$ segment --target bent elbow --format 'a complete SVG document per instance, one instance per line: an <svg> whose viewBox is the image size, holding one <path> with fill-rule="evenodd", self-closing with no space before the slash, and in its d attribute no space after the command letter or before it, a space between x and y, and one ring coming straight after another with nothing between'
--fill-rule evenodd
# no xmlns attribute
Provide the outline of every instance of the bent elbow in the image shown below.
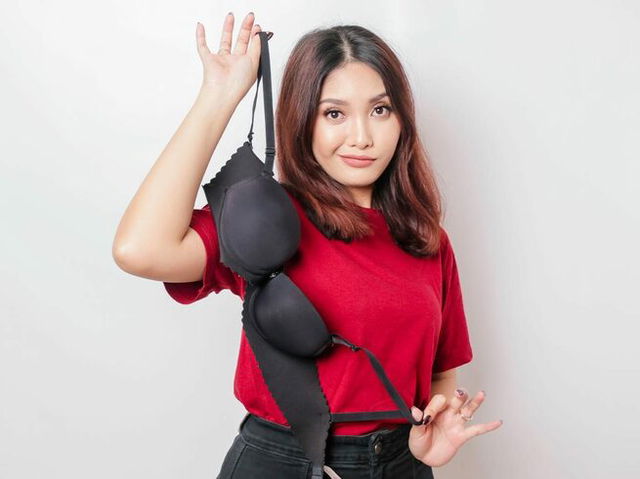
<svg viewBox="0 0 640 479"><path fill-rule="evenodd" d="M121 270L134 275L139 276L143 275L146 268L146 260L140 249L131 244L114 242L112 246L112 258Z"/></svg>

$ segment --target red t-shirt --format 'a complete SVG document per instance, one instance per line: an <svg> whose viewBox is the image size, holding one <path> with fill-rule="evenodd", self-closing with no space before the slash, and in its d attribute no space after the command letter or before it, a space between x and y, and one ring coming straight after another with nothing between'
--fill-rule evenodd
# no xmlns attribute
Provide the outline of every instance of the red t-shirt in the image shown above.
<svg viewBox="0 0 640 479"><path fill-rule="evenodd" d="M307 217L300 203L289 192L301 221L301 240L298 253L285 264L284 271L305 294L324 320L330 332L337 333L354 344L369 349L381 363L387 375L408 406L425 407L430 399L431 373L454 368L472 361L472 354L455 257L449 238L444 230L440 252L432 258L417 258L405 252L395 244L381 212L370 208L363 208L375 231L372 236L349 243L327 239ZM359 412L397 409L363 351L354 352L342 345L336 345L326 354L317 359L319 378L331 412ZM202 280L188 283L163 283L167 291L178 303L189 304L226 289L244 299L246 283L243 278L221 263L216 228L209 206L193 210L190 226L202 237L207 253L207 261ZM243 328L234 382L234 394L250 413L285 426L289 425L267 388ZM331 434L361 435L383 428L392 429L407 421L401 418L384 420L337 423L331 424Z"/></svg>

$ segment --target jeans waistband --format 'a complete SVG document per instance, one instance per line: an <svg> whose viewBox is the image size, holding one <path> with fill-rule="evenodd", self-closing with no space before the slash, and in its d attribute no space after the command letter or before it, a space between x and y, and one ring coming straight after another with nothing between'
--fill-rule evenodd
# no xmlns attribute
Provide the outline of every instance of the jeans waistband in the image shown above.
<svg viewBox="0 0 640 479"><path fill-rule="evenodd" d="M368 464L389 461L408 449L408 438L411 424L402 424L394 429L383 429L364 435L336 435L330 434L327 439L325 454L325 462L331 464L339 463L360 464ZM239 432L246 443L258 448L277 454L281 454L304 461L307 459L290 428L267 420L247 412L239 427Z"/></svg>

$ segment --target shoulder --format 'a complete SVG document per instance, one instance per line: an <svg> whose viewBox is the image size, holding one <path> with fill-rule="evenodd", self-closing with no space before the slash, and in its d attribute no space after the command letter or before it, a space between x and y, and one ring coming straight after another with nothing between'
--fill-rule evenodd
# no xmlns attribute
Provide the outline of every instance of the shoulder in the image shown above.
<svg viewBox="0 0 640 479"><path fill-rule="evenodd" d="M440 248L441 252L451 249L451 244L449 236L447 232L444 227L440 225L439 227L440 241Z"/></svg>

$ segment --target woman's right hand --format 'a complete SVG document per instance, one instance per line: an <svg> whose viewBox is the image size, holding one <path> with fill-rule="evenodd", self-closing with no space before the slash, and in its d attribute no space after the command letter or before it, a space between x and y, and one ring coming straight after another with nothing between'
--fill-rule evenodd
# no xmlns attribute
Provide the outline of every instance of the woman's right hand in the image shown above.
<svg viewBox="0 0 640 479"><path fill-rule="evenodd" d="M234 19L232 12L225 17L219 50L213 54L206 45L204 26L198 22L196 31L197 49L203 64L203 77L202 88L221 88L230 96L234 98L239 102L246 94L257 79L257 73L260 60L261 42L257 33L261 31L260 25L254 23L254 16L251 11L243 20L235 45L232 50L232 38Z"/></svg>

